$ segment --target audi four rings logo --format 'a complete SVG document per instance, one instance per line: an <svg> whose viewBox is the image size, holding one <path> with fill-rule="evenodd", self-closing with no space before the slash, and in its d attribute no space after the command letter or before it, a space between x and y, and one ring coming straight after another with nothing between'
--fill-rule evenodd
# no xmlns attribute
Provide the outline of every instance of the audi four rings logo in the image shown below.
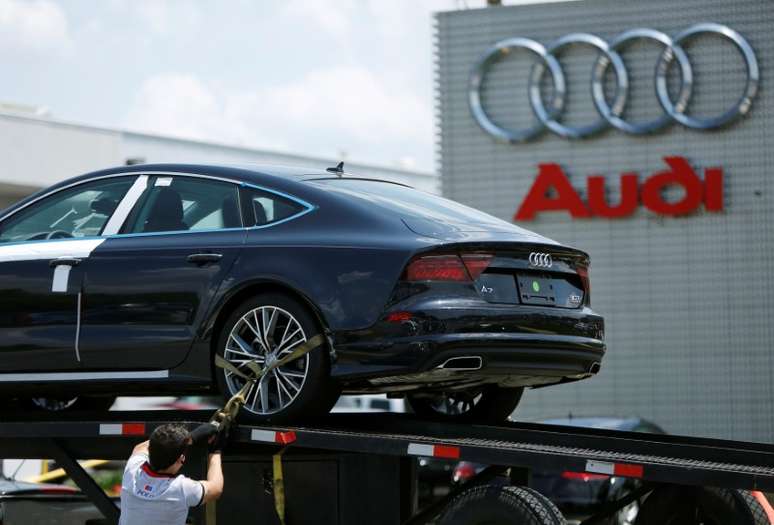
<svg viewBox="0 0 774 525"><path fill-rule="evenodd" d="M529 264L532 266L544 268L551 268L553 263L551 255L546 253L532 252L529 255Z"/></svg>
<svg viewBox="0 0 774 525"><path fill-rule="evenodd" d="M592 136L612 126L628 134L637 135L653 133L675 122L692 129L706 130L718 128L728 124L748 113L758 89L759 71L756 55L747 40L731 28L716 23L703 23L692 26L673 37L654 29L640 28L629 30L607 42L594 34L578 33L567 34L545 47L535 40L519 37L502 40L489 49L476 63L470 76L468 98L473 117L484 130L499 140L511 143L524 142L534 138L546 129L562 137L573 139ZM711 34L727 39L739 49L746 66L746 85L741 97L730 107L714 116L702 118L686 115L693 88L693 73L692 66L682 44L701 34ZM529 76L528 94L531 107L538 121L534 126L512 129L495 124L483 108L481 97L482 84L489 66L515 49L525 50L536 57ZM648 40L656 42L664 48L657 61L655 69L655 91L664 115L647 122L629 122L623 118L629 87L628 73L619 51L637 40ZM559 122L565 106L567 90L565 76L557 56L565 47L583 45L594 49L600 53L591 71L591 87L593 101L600 118L596 121L582 126L569 126ZM674 101L668 89L668 72L675 60L679 68L681 81ZM615 91L611 104L606 98L604 88L605 75L611 65L616 79ZM540 85L547 70L553 82L553 97L545 104Z"/></svg>

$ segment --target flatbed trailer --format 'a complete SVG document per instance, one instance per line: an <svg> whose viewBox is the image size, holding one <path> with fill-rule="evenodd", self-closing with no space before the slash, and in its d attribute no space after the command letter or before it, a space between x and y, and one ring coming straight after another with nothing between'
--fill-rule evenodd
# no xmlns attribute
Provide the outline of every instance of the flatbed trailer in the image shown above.
<svg viewBox="0 0 774 525"><path fill-rule="evenodd" d="M635 499L666 490L681 491L681 513L689 505L701 505L700 491L707 487L726 489L726 494L748 494L740 491L774 491L774 445L515 422L495 426L429 422L407 414L332 414L312 425L235 425L223 460L227 488L221 501L192 513L193 524L233 523L278 523L273 458L281 448L287 524L316 523L359 524L432 523L459 493L505 474L514 486L528 486L530 469L553 469L640 479L638 492L621 498L584 523L598 523ZM118 511L115 505L77 463L77 459L127 459L133 445L146 438L159 425L175 421L192 427L209 419L211 411L171 411L127 412L115 411L104 414L42 417L38 414L19 415L0 424L0 456L7 458L53 458L105 515L105 523L117 523ZM426 509L417 509L416 457L463 460L492 466L452 494ZM765 502L745 495L751 518L740 525L768 523ZM204 451L186 465L190 476L204 476ZM548 512L543 523L561 523Z"/></svg>

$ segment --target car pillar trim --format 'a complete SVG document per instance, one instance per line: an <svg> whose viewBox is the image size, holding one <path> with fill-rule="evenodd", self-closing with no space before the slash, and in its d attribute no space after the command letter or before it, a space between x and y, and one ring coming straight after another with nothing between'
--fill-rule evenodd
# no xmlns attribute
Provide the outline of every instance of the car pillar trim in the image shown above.
<svg viewBox="0 0 774 525"><path fill-rule="evenodd" d="M79 363L81 362L80 349L79 349L81 329L82 323L82 293L80 290L77 295L76 329L74 347L76 359Z"/></svg>
<svg viewBox="0 0 774 525"><path fill-rule="evenodd" d="M148 175L140 175L134 182L116 208L103 230L101 235L110 235L117 234L137 202L147 188L148 179Z"/></svg>
<svg viewBox="0 0 774 525"><path fill-rule="evenodd" d="M33 381L37 382L60 381L106 380L123 379L165 379L170 377L170 370L152 370L150 371L126 371L104 372L60 372L42 373L38 372L30 373L0 373L0 383L6 382L24 382Z"/></svg>

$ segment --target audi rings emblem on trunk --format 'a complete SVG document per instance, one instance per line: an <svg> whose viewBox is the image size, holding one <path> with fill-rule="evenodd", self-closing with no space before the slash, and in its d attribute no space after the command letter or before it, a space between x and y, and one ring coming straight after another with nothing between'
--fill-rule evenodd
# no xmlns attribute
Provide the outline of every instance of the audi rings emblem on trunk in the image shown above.
<svg viewBox="0 0 774 525"><path fill-rule="evenodd" d="M486 51L474 66L469 80L468 101L474 118L483 130L504 142L515 143L529 141L547 129L562 137L573 139L592 136L612 126L628 134L639 135L657 132L673 122L677 122L689 128L704 130L719 128L732 122L748 113L758 89L760 74L755 52L746 39L729 27L713 23L703 23L692 26L673 37L654 29L638 28L624 32L607 42L596 35L585 33L570 33L545 46L533 40L519 37L502 40ZM701 34L712 34L729 40L740 51L746 67L746 83L743 93L734 104L714 116L701 118L689 116L686 112L692 95L694 78L692 66L682 44ZM485 111L482 101L482 85L489 66L516 49L527 51L536 59L532 66L529 78L528 93L530 104L538 122L530 127L515 129L503 127L495 123ZM663 115L650 121L637 123L626 121L623 117L629 90L629 75L619 51L637 40L650 40L664 47L655 65L655 90ZM591 72L592 97L600 119L582 126L567 126L559 121L565 107L567 88L565 76L557 56L565 47L581 45L596 49L598 55ZM680 72L679 88L673 101L668 88L668 71L675 60ZM614 73L615 89L611 103L605 97L605 74L611 66ZM547 71L553 83L553 95L546 103L541 89L542 79Z"/></svg>
<svg viewBox="0 0 774 525"><path fill-rule="evenodd" d="M551 268L553 263L551 255L546 253L534 252L529 253L529 263L531 266L543 268Z"/></svg>

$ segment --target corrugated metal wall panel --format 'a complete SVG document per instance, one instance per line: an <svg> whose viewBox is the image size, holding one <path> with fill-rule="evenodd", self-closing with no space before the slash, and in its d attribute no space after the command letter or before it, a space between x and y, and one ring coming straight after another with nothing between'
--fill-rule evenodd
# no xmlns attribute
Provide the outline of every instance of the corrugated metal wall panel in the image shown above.
<svg viewBox="0 0 774 525"><path fill-rule="evenodd" d="M617 202L618 174L635 171L643 178L666 168L663 156L684 155L697 170L722 165L725 178L725 211L674 218L661 217L641 208L630 218L572 220L564 213L546 213L520 225L588 251L592 258L592 305L606 317L609 351L600 374L591 380L527 392L517 415L527 419L567 415L640 415L659 423L672 432L770 442L774 439L774 359L772 350L774 307L774 140L766 127L774 125L774 39L774 4L769 0L682 0L589 0L441 13L436 17L437 77L443 195L510 220L536 177L539 162L559 162L583 197L586 176L598 173L607 177L612 202ZM489 46L506 37L524 36L546 44L567 33L590 32L609 40L624 30L647 26L673 35L698 22L717 22L739 31L755 49L761 72L760 89L749 114L739 122L716 132L701 132L674 125L650 137L632 137L614 129L587 140L572 141L547 133L528 144L499 144L475 124L467 104L467 85L472 64ZM745 69L738 52L727 42L714 37L700 37L685 46L694 67L695 90L688 114L707 116L729 105L743 92ZM499 123L517 127L533 123L526 90L532 57L517 51L491 69L483 89L485 106ZM627 117L640 122L660 114L652 83L659 47L639 42L623 51L631 86ZM563 121L572 124L588 123L599 117L591 101L589 86L594 52L573 47L560 55L569 88L567 108Z"/></svg>

